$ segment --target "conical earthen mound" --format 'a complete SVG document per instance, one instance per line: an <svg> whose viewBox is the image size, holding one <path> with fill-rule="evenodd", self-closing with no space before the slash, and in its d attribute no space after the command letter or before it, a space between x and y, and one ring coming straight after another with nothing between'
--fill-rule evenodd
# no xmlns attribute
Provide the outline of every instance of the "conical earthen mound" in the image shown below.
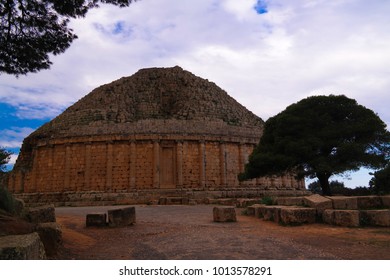
<svg viewBox="0 0 390 280"><path fill-rule="evenodd" d="M205 79L200 78L176 66L172 68L153 68L140 70L132 76L123 78L97 88L70 107L59 116L36 131L32 136L40 138L67 137L91 135L114 134L155 133L222 134L231 133L239 127L260 127L264 124L261 119L246 109L215 84Z"/></svg>

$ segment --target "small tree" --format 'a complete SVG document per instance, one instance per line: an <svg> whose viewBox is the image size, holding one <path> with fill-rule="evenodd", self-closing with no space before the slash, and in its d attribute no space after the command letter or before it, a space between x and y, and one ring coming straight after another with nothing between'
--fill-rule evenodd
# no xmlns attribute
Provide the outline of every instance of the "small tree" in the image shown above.
<svg viewBox="0 0 390 280"><path fill-rule="evenodd" d="M390 194L390 165L388 165L383 169L374 173L374 177L370 180L369 184L373 189L373 191L377 194Z"/></svg>
<svg viewBox="0 0 390 280"><path fill-rule="evenodd" d="M307 98L289 106L282 112L266 121L263 134L259 144L250 156L248 164L246 164L244 173L239 175L239 180L246 180L261 176L280 175L286 172L294 172L298 178L318 178L324 195L331 195L329 179L332 175L341 174L347 171L355 171L362 167L366 167L374 169L382 168L388 162L390 154L390 134L386 129L386 124L372 111L360 105L354 100L342 95L338 96L332 95L328 96L315 96Z"/></svg>

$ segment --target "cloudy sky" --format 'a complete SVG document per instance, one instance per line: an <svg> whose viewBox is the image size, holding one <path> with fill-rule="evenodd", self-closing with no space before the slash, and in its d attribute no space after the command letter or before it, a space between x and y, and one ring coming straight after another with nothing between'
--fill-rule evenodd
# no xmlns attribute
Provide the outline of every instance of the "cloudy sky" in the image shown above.
<svg viewBox="0 0 390 280"><path fill-rule="evenodd" d="M291 104L311 95L344 94L376 112L390 126L390 112L387 108L390 102L390 1L384 0L288 0L201 0L193 1L171 0L140 0L126 8L105 5L88 13L86 18L71 21L71 26L79 37L65 53L52 58L53 66L48 70L18 78L8 75L0 75L0 145L14 152L14 161L24 137L98 86L135 73L138 69L150 67L170 67L178 65L196 75L213 81L250 110L265 120L281 111ZM342 179L347 186L366 185L371 176L365 170Z"/></svg>

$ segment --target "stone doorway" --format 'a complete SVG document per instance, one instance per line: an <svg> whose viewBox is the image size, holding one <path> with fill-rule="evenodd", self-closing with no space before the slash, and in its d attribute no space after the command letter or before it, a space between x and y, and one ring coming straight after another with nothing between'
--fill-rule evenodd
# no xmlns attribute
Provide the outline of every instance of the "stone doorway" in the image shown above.
<svg viewBox="0 0 390 280"><path fill-rule="evenodd" d="M176 181L175 178L176 170L175 151L175 147L173 146L163 146L161 147L160 176L160 187L163 188L175 188Z"/></svg>

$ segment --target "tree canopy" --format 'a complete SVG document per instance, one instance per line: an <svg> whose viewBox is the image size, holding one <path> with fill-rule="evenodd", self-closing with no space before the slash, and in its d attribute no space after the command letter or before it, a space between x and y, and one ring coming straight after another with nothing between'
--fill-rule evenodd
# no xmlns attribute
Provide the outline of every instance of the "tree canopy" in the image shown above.
<svg viewBox="0 0 390 280"><path fill-rule="evenodd" d="M84 17L90 9L98 7L99 3L106 3L115 5L121 7L125 7L135 0L25 0L4 0L0 2L0 73L4 73L16 75L26 74L30 72L37 72L44 69L48 69L52 63L49 58L49 54L57 55L65 51L77 37L68 26L70 18Z"/></svg>
<svg viewBox="0 0 390 280"><path fill-rule="evenodd" d="M355 171L362 167L377 169L383 167L389 161L390 151L390 134L386 129L386 124L371 110L360 105L354 100L343 95L315 96L309 97L289 106L285 110L266 121L263 135L258 145L250 156L244 172L238 176L241 181L261 176L280 175L286 172L293 172L300 178L307 176L311 178L318 178L325 195L330 195L329 179L332 175L341 174L347 171Z"/></svg>
<svg viewBox="0 0 390 280"><path fill-rule="evenodd" d="M384 194L390 194L390 164L383 169L378 171L373 174L375 176L370 180L369 184L371 188L372 187L375 193L383 195Z"/></svg>

